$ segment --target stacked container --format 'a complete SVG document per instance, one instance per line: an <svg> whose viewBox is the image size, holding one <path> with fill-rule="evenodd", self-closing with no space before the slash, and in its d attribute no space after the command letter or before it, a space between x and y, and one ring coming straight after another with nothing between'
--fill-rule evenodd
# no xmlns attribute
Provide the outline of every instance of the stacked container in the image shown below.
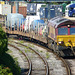
<svg viewBox="0 0 75 75"><path fill-rule="evenodd" d="M49 18L49 19L53 18L57 16L62 16L62 6L60 5L50 5L50 8L46 7L45 9L45 7L41 7L40 10L40 18Z"/></svg>
<svg viewBox="0 0 75 75"><path fill-rule="evenodd" d="M48 18L48 8L41 7L40 10L40 18Z"/></svg>
<svg viewBox="0 0 75 75"><path fill-rule="evenodd" d="M33 3L28 3L27 6L27 14L36 14L36 12L37 4Z"/></svg>

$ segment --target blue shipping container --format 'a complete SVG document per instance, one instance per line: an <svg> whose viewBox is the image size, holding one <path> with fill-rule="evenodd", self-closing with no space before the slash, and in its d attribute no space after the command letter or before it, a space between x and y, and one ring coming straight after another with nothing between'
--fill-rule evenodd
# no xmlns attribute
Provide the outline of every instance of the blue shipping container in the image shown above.
<svg viewBox="0 0 75 75"><path fill-rule="evenodd" d="M48 8L41 7L40 10L40 18L48 18Z"/></svg>
<svg viewBox="0 0 75 75"><path fill-rule="evenodd" d="M55 16L55 7L53 6L54 7L50 7L50 18L56 17Z"/></svg>
<svg viewBox="0 0 75 75"><path fill-rule="evenodd" d="M36 13L37 4L33 3L29 3L28 5L27 3L27 13Z"/></svg>
<svg viewBox="0 0 75 75"><path fill-rule="evenodd" d="M62 16L62 6L60 5L50 5L49 15L49 19L50 19L57 16Z"/></svg>

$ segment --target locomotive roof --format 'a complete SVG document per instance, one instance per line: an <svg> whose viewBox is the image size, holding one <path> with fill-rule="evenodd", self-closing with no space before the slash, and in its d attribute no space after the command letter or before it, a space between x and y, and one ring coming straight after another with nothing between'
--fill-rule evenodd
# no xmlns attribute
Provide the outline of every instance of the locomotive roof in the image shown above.
<svg viewBox="0 0 75 75"><path fill-rule="evenodd" d="M57 28L58 25L67 21L68 21L70 20L62 17L55 17L49 20L50 25L51 25L56 28Z"/></svg>

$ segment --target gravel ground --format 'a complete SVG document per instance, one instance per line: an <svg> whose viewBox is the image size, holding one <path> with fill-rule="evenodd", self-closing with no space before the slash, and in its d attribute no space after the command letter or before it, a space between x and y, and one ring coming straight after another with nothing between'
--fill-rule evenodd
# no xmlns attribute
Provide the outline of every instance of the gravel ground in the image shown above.
<svg viewBox="0 0 75 75"><path fill-rule="evenodd" d="M13 51L8 53L12 56L14 56L12 57L17 59L15 60L17 60L19 65L21 69L21 75L23 75L27 74L28 70L28 64L27 60L24 55L23 55L16 49L10 46L8 46L9 50Z"/></svg>
<svg viewBox="0 0 75 75"><path fill-rule="evenodd" d="M27 45L34 48L34 49L40 53L43 57L44 58L47 60L49 67L50 75L67 75L67 72L65 67L63 66L65 66L62 62L62 61L55 57L57 56L55 55L54 54L49 52L45 49L36 45L33 45L33 44L22 41L13 40L13 41L21 43L25 45Z"/></svg>
<svg viewBox="0 0 75 75"><path fill-rule="evenodd" d="M65 59L68 63L70 67L71 71L71 75L75 75L75 59Z"/></svg>

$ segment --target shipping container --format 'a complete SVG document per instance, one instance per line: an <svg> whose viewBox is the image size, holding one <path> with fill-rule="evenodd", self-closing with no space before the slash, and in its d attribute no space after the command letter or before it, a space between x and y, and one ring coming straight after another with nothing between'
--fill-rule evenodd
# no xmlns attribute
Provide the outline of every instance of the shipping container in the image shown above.
<svg viewBox="0 0 75 75"><path fill-rule="evenodd" d="M25 17L26 17L27 11L27 7L23 6L20 6L19 9L19 13L23 15Z"/></svg>
<svg viewBox="0 0 75 75"><path fill-rule="evenodd" d="M40 10L40 18L48 18L48 8L41 7Z"/></svg>
<svg viewBox="0 0 75 75"><path fill-rule="evenodd" d="M50 19L55 17L58 16L62 16L63 12L62 14L62 6L60 5L50 5L50 11L49 9L50 16L49 17Z"/></svg>
<svg viewBox="0 0 75 75"><path fill-rule="evenodd" d="M19 6L19 14L21 14L25 17L26 17L27 11L27 7L23 6ZM13 6L13 13L16 13L16 6Z"/></svg>
<svg viewBox="0 0 75 75"><path fill-rule="evenodd" d="M7 17L7 21L6 25L8 28L8 24L10 28L10 25L13 29L15 25L16 29L17 29L17 25L19 22L19 27L22 23L23 20L24 22L24 18L22 14L16 13L10 13L12 14L8 14Z"/></svg>
<svg viewBox="0 0 75 75"><path fill-rule="evenodd" d="M2 15L6 15L10 13L11 13L11 5L5 4L0 4L0 14Z"/></svg>
<svg viewBox="0 0 75 75"><path fill-rule="evenodd" d="M26 16L25 29L26 30L28 30L28 28L30 32L30 27L30 26L33 20L40 20L40 16L34 15L29 15L27 16Z"/></svg>
<svg viewBox="0 0 75 75"><path fill-rule="evenodd" d="M50 18L56 17L55 16L55 7L54 6L50 6Z"/></svg>
<svg viewBox="0 0 75 75"><path fill-rule="evenodd" d="M31 14L29 13L35 14L36 12L37 4L33 3L28 3L27 6L27 14Z"/></svg>
<svg viewBox="0 0 75 75"><path fill-rule="evenodd" d="M13 6L12 13L16 13L16 6Z"/></svg>

